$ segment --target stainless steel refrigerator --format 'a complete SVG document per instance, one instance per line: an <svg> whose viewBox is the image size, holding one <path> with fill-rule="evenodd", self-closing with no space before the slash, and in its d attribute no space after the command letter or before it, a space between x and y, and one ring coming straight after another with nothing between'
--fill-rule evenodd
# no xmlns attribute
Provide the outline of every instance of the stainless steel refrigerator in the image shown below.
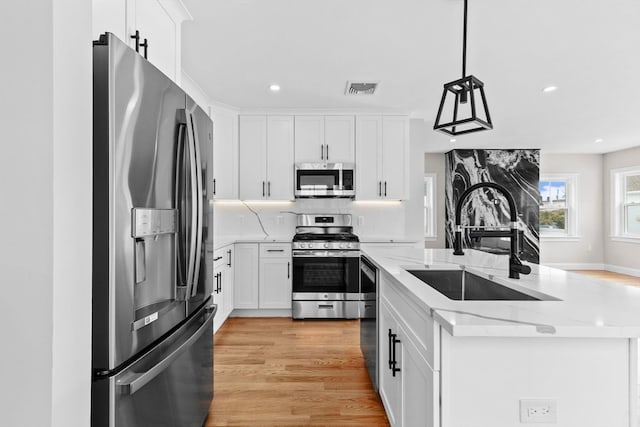
<svg viewBox="0 0 640 427"><path fill-rule="evenodd" d="M93 188L92 425L117 427L142 426L202 426L213 397L213 345L212 324L216 309L210 297L213 289L212 194L212 122L200 107L158 69L109 32L93 45L94 93Z"/></svg>

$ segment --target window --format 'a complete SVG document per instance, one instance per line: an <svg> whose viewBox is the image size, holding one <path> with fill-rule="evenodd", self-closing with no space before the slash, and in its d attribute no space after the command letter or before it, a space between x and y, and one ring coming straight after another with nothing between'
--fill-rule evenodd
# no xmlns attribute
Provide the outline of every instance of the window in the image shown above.
<svg viewBox="0 0 640 427"><path fill-rule="evenodd" d="M541 200L539 216L539 222L540 236L548 238L568 238L576 237L577 225L575 203L575 195L577 175L548 175L542 176L539 182L539 188Z"/></svg>
<svg viewBox="0 0 640 427"><path fill-rule="evenodd" d="M617 169L612 171L612 237L624 239L640 239L640 167Z"/></svg>
<svg viewBox="0 0 640 427"><path fill-rule="evenodd" d="M424 231L425 239L432 240L436 240L436 232L435 193L435 174L427 174L424 178Z"/></svg>

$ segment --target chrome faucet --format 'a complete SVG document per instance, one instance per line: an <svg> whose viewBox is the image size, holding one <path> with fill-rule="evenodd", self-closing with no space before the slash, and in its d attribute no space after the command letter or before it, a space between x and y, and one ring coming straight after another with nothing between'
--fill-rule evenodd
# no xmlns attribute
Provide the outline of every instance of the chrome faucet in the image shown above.
<svg viewBox="0 0 640 427"><path fill-rule="evenodd" d="M503 194L507 200L510 212L510 231L492 230L472 231L472 237L508 237L510 241L509 274L509 278L518 279L520 274L529 274L531 270L530 266L523 265L518 255L518 245L519 233L517 219L517 212L515 202L513 196L501 185L489 182L484 182L473 185L464 191L457 202L455 213L455 230L454 255L464 255L462 248L462 236L461 213L463 204L471 192L480 188L492 188Z"/></svg>

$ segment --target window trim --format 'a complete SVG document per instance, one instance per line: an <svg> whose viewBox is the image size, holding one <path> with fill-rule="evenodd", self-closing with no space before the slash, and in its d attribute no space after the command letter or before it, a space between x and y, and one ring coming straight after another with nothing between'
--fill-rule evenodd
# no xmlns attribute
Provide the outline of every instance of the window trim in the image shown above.
<svg viewBox="0 0 640 427"><path fill-rule="evenodd" d="M540 175L539 182L550 181L564 181L566 194L566 222L566 233L543 234L539 229L539 236L540 240L555 241L579 241L581 237L578 233L579 228L578 211L578 205L577 201L579 174L575 173L546 173ZM542 210L542 199L541 197L539 210Z"/></svg>
<svg viewBox="0 0 640 427"><path fill-rule="evenodd" d="M640 165L628 167L613 169L610 172L611 189L610 192L610 240L640 244L640 234L628 234L625 230L626 211L625 207L631 205L625 202L625 178L630 175L640 175Z"/></svg>
<svg viewBox="0 0 640 427"><path fill-rule="evenodd" d="M426 241L436 241L438 237L437 234L437 199L436 195L437 187L437 174L433 173L425 173L423 179L423 185L426 185L427 179L431 179L431 215L427 219L427 207L424 201L425 196L423 187L423 224L428 223L432 234L428 234L426 227L423 227L423 236Z"/></svg>

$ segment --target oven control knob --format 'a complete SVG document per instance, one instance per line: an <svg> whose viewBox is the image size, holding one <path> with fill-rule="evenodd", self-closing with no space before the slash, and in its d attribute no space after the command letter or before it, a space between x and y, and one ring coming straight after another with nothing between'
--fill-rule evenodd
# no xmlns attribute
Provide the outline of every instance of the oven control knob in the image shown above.
<svg viewBox="0 0 640 427"><path fill-rule="evenodd" d="M351 243L347 243L346 246L347 248L351 248L352 246L352 244Z"/></svg>
<svg viewBox="0 0 640 427"><path fill-rule="evenodd" d="M330 245L328 244L330 243L324 243L324 248L327 248L328 249Z"/></svg>
<svg viewBox="0 0 640 427"><path fill-rule="evenodd" d="M345 249L345 243L340 243L339 246L339 248L343 249L344 247Z"/></svg>
<svg viewBox="0 0 640 427"><path fill-rule="evenodd" d="M300 248L305 248L306 245L304 243L300 243L299 247L300 245Z"/></svg>
<svg viewBox="0 0 640 427"><path fill-rule="evenodd" d="M308 246L309 249L313 248L313 244L311 243L309 243Z"/></svg>

